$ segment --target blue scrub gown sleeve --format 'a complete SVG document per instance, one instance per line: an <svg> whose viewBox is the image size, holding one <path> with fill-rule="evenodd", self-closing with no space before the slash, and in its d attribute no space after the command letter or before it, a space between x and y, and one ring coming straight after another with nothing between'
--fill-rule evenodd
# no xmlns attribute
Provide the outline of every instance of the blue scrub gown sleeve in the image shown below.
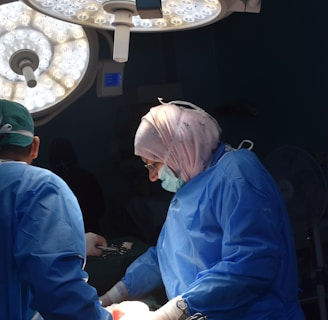
<svg viewBox="0 0 328 320"><path fill-rule="evenodd" d="M217 247L221 252L221 259L209 269L199 273L197 278L182 296L189 303L191 315L195 312L201 312L209 316L216 314L221 310L226 316L231 312L231 319L243 318L243 308L247 309L256 300L261 300L269 289L274 277L281 276L277 274L278 265L283 257L283 253L279 251L281 229L283 225L279 220L281 216L276 213L281 212L279 199L275 204L267 194L248 181L241 179L237 180L223 183L224 188L215 189L218 193L212 195L214 199L224 199L224 201L214 201L214 211L223 213L217 219L223 230L222 247Z"/></svg>
<svg viewBox="0 0 328 320"><path fill-rule="evenodd" d="M150 247L147 251L136 259L127 269L125 275L122 279L122 281L125 285L129 293L130 300L136 299L149 293L153 290L157 289L163 286L161 275L159 268L157 256L157 251L156 247Z"/></svg>
<svg viewBox="0 0 328 320"><path fill-rule="evenodd" d="M14 246L14 257L19 269L19 277L31 288L32 298L31 307L36 310L46 319L77 319L81 320L112 319L111 314L100 306L96 290L87 283L88 274L83 270L85 262L85 237L82 216L77 200L71 191L61 179L53 175L48 175L41 184L39 177L34 185L34 180L27 181L30 185L27 193L18 194L18 201L19 205L16 209L17 228Z"/></svg>

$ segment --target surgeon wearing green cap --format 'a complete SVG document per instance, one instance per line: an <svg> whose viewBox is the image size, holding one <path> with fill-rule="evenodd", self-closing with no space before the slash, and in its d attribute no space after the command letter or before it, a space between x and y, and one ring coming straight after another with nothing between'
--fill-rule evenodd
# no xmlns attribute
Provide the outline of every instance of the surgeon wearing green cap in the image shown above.
<svg viewBox="0 0 328 320"><path fill-rule="evenodd" d="M33 160L38 156L40 138L34 135L34 122L28 110L20 104L6 100L0 100L0 233L0 251L2 255L0 265L0 318L8 320L46 319L76 319L83 320L112 319L111 314L105 309L101 307L96 290L86 282L88 275L83 269L86 259L86 244L82 214L76 198L65 182L51 171L31 165Z"/></svg>

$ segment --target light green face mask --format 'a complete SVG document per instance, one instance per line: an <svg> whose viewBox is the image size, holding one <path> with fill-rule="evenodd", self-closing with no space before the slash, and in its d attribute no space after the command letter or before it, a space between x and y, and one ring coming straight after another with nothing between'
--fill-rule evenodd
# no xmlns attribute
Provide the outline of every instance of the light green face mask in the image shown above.
<svg viewBox="0 0 328 320"><path fill-rule="evenodd" d="M164 163L160 169L159 168L158 174L158 178L162 181L161 186L166 190L173 193L177 192L184 183L184 182L181 177L177 178L169 167L165 164Z"/></svg>

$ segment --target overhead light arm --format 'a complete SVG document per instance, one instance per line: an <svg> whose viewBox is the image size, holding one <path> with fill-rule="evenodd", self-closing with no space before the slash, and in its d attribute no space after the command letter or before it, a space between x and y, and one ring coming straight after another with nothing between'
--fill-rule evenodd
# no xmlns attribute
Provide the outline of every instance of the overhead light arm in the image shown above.
<svg viewBox="0 0 328 320"><path fill-rule="evenodd" d="M129 47L130 35L130 28L134 27L133 17L138 15L143 19L161 18L163 17L161 9L161 0L137 0L137 2L130 0L108 0L103 3L103 8L106 12L114 15L114 19L111 25L115 27L114 37L113 60L122 63L128 60Z"/></svg>
<svg viewBox="0 0 328 320"><path fill-rule="evenodd" d="M115 28L114 37L113 60L122 63L128 60L129 47L130 35L130 28L134 26L132 21L132 17L137 14L135 3L134 1L122 1L111 0L104 2L103 7L105 11L114 15L114 20L112 24Z"/></svg>

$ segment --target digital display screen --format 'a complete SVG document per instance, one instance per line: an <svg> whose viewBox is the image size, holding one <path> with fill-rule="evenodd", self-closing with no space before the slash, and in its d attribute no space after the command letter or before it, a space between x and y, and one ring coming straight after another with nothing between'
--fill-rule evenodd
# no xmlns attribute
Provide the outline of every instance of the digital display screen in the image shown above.
<svg viewBox="0 0 328 320"><path fill-rule="evenodd" d="M107 87L113 87L120 86L121 84L121 80L122 76L121 73L106 73L104 76L104 86Z"/></svg>

